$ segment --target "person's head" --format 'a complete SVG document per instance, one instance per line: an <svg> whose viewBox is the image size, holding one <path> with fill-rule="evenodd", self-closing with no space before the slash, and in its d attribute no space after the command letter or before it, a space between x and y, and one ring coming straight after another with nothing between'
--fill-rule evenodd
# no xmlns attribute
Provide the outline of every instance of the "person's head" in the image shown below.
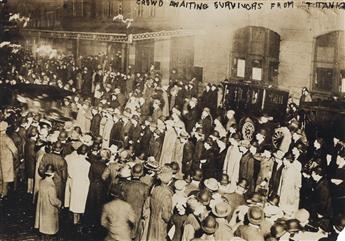
<svg viewBox="0 0 345 241"><path fill-rule="evenodd" d="M203 119L210 115L210 109L206 107L207 108L204 108L202 112L201 117Z"/></svg>
<svg viewBox="0 0 345 241"><path fill-rule="evenodd" d="M323 138L320 137L318 138L314 141L313 145L316 150L320 149L323 145L324 141Z"/></svg>
<svg viewBox="0 0 345 241"><path fill-rule="evenodd" d="M235 112L234 110L228 110L226 114L226 116L229 120L230 119L234 118Z"/></svg>
<svg viewBox="0 0 345 241"><path fill-rule="evenodd" d="M299 220L295 219L291 219L286 222L287 227L287 231L291 234L293 234L297 233L302 230L302 228L300 224Z"/></svg>
<svg viewBox="0 0 345 241"><path fill-rule="evenodd" d="M247 215L249 222L253 225L259 225L263 222L264 218L264 212L262 208L258 206L253 206L249 208Z"/></svg>
<svg viewBox="0 0 345 241"><path fill-rule="evenodd" d="M132 167L132 177L135 178L139 178L143 176L144 172L144 168L142 164L138 163L136 164Z"/></svg>
<svg viewBox="0 0 345 241"><path fill-rule="evenodd" d="M314 168L311 173L311 177L316 181L319 181L323 176L323 171L321 167L318 166Z"/></svg>
<svg viewBox="0 0 345 241"><path fill-rule="evenodd" d="M267 135L267 131L264 129L260 129L258 133L256 133L255 137L257 141L261 142L261 141L265 140L265 139Z"/></svg>
<svg viewBox="0 0 345 241"><path fill-rule="evenodd" d="M203 221L201 226L204 233L208 235L210 235L214 234L217 230L219 226L219 225L215 218L211 215L208 215Z"/></svg>
<svg viewBox="0 0 345 241"><path fill-rule="evenodd" d="M236 188L236 192L238 193L245 194L243 193L247 192L248 188L248 180L244 178L241 178L237 184Z"/></svg>
<svg viewBox="0 0 345 241"><path fill-rule="evenodd" d="M55 155L56 154L60 155L63 149L63 146L61 142L60 141L56 141L54 144L53 142L52 151Z"/></svg>
<svg viewBox="0 0 345 241"><path fill-rule="evenodd" d="M77 154L80 155L86 155L87 154L89 150L88 146L87 146L83 144L83 145L80 146L77 150Z"/></svg>
<svg viewBox="0 0 345 241"><path fill-rule="evenodd" d="M52 164L48 164L44 169L44 178L53 178L55 174L56 170L54 166Z"/></svg>
<svg viewBox="0 0 345 241"><path fill-rule="evenodd" d="M111 155L111 151L108 149L102 149L100 152L101 159L104 160L110 160Z"/></svg>
<svg viewBox="0 0 345 241"><path fill-rule="evenodd" d="M283 223L278 223L280 222L273 224L270 230L271 231L271 235L274 237L279 239L287 232L287 228L285 224Z"/></svg>

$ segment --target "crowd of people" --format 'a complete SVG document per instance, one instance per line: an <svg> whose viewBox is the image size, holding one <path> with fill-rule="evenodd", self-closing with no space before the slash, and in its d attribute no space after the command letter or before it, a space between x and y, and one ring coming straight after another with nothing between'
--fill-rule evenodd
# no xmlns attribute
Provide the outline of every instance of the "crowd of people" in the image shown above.
<svg viewBox="0 0 345 241"><path fill-rule="evenodd" d="M173 73L168 85L163 85L160 74L151 69L148 73L120 73L114 61L104 55L80 57L76 60L70 56L50 59L33 57L29 52L21 51L10 55L8 61L1 66L1 82L7 84L21 83L56 86L75 93L54 104L68 120L64 121L52 119L40 108L29 108L24 104L15 103L2 109L0 113L0 163L1 201L5 202L9 192L15 192L22 182L36 209L34 228L47 237L58 234L60 209L72 213L74 224L92 229L101 226L108 231L105 240L134 241L246 240L250 241L271 240L336 240L345 225L344 193L345 165L345 143L336 136L330 142L321 136L313 139L307 138L296 104L290 103L287 110L286 119L278 123L273 119L263 114L255 123L255 132L250 136L244 135L238 113L229 106L224 106L222 87L208 83L199 95L195 80L185 81L178 79ZM284 134L282 140L273 146L272 137L276 129ZM303 90L303 101L311 101L308 91Z"/></svg>

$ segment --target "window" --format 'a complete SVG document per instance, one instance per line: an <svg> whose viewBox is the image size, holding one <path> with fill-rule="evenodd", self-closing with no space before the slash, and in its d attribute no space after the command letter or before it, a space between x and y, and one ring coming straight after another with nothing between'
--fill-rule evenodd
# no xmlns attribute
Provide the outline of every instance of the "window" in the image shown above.
<svg viewBox="0 0 345 241"><path fill-rule="evenodd" d="M150 17L154 17L155 15L155 6L151 6L150 11Z"/></svg>
<svg viewBox="0 0 345 241"><path fill-rule="evenodd" d="M344 35L344 31L334 31L317 37L315 43L314 67L313 76L313 90L320 91L324 91L331 92L329 91L340 92L345 93L345 71L344 73L345 65L345 45L344 47L345 40Z"/></svg>
<svg viewBox="0 0 345 241"><path fill-rule="evenodd" d="M119 1L118 4L118 14L123 14L123 6L121 1Z"/></svg>
<svg viewBox="0 0 345 241"><path fill-rule="evenodd" d="M143 6L144 5L141 4L137 5L137 15L138 17L142 17L143 15Z"/></svg>
<svg viewBox="0 0 345 241"><path fill-rule="evenodd" d="M231 74L232 79L239 80L262 81L270 83L276 83L278 74L279 60L280 36L275 32L265 28L259 27L253 27L249 26L241 29L236 32L233 42Z"/></svg>

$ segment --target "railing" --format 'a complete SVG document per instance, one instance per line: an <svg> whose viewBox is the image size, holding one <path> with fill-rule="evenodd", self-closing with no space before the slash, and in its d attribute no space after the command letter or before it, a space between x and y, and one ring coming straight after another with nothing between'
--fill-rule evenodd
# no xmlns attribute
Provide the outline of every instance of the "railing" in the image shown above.
<svg viewBox="0 0 345 241"><path fill-rule="evenodd" d="M23 29L22 31L24 35L28 36L46 38L68 39L93 40L91 41L113 42L120 42L124 43L127 42L127 35L123 34L103 33L83 32L61 31L40 30L30 29Z"/></svg>
<svg viewBox="0 0 345 241"><path fill-rule="evenodd" d="M67 39L75 39L96 41L107 42L115 42L126 43L134 41L168 38L170 37L193 36L198 32L187 30L176 30L168 31L150 32L127 35L125 34L107 33L85 32L59 31L42 30L32 29L23 29L22 31L25 36L46 38Z"/></svg>

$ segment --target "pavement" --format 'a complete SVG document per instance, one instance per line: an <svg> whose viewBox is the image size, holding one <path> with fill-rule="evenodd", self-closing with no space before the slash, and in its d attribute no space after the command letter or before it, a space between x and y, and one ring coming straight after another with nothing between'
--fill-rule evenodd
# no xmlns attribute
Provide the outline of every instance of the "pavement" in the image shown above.
<svg viewBox="0 0 345 241"><path fill-rule="evenodd" d="M25 186L23 183L19 185L19 189L15 192L11 192L6 200L0 200L0 240L3 241L39 241L43 239L38 230L34 229L35 211L35 207L32 203L32 196L25 193ZM65 209L60 211L60 231L51 239L58 241L93 241L104 240L106 231L100 227L88 227L84 225L73 225L72 218L72 214L67 210Z"/></svg>

